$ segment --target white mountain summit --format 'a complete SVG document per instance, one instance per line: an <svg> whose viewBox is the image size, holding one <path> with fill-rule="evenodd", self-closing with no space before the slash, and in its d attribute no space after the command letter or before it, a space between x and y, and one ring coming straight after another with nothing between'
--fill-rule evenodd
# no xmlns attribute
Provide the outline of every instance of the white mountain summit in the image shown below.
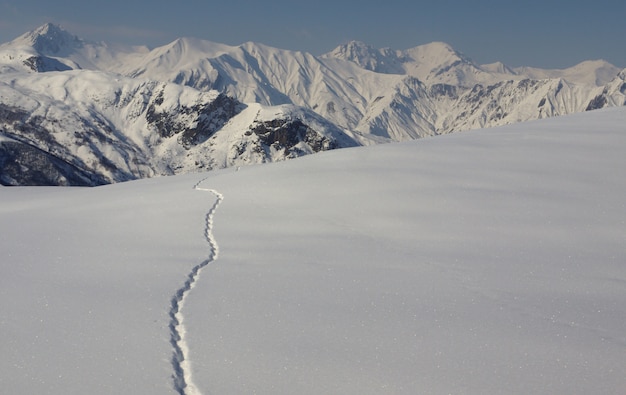
<svg viewBox="0 0 626 395"><path fill-rule="evenodd" d="M377 49L357 41L351 41L322 56L324 58L333 58L351 61L368 70L389 74L400 74L412 76L426 83L440 83L458 86L471 87L478 83L493 83L499 81L502 77L497 73L484 71L463 54L457 51L447 44L442 42L435 42L400 51L387 48Z"/></svg>
<svg viewBox="0 0 626 395"><path fill-rule="evenodd" d="M59 26L51 23L47 23L36 29L20 36L8 43L0 45L0 66L4 72L11 71L32 71L37 72L60 71L72 69L79 69L100 70L117 72L126 65L131 64L150 50L146 47L134 47L87 41L66 31Z"/></svg>
<svg viewBox="0 0 626 395"><path fill-rule="evenodd" d="M603 61L587 61L566 70L512 69L502 64L478 65L445 43L432 43L405 50L377 49L355 40L319 57L303 52L282 50L251 42L233 46L184 37L158 48L112 46L104 43L87 42L53 24L47 24L0 46L0 179L3 184L47 183L96 184L149 176L278 160L326 149L416 138L626 104L626 73ZM30 169L28 177L16 169Z"/></svg>
<svg viewBox="0 0 626 395"><path fill-rule="evenodd" d="M26 33L12 41L12 45L21 45L25 47L31 47L41 55L62 57L70 55L74 52L86 45L85 41L74 35L64 30L59 26L51 23L47 23L32 31Z"/></svg>

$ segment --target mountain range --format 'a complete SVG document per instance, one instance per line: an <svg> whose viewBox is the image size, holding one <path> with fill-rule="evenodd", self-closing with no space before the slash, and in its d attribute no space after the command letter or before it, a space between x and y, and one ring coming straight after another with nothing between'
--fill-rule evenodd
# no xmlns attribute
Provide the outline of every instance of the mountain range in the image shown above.
<svg viewBox="0 0 626 395"><path fill-rule="evenodd" d="M252 42L231 46L193 38L181 38L159 48L119 46L86 41L54 24L47 24L0 46L0 183L4 185L97 185L134 179L282 160L325 150L405 140L519 122L626 104L626 72L602 60L587 61L563 70L548 70L526 67L513 68L500 63L481 65L444 43L436 42L405 50L378 49L353 40L321 56L275 48Z"/></svg>

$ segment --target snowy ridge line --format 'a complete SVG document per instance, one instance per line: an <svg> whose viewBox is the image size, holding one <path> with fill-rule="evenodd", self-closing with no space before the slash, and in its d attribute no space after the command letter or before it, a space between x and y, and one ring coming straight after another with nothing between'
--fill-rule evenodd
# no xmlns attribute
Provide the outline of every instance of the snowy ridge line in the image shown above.
<svg viewBox="0 0 626 395"><path fill-rule="evenodd" d="M171 300L171 306L169 314L170 318L170 322L169 327L171 336L170 341L174 349L172 359L174 388L181 395L200 395L201 393L192 381L191 364L189 358L189 349L186 339L186 332L184 324L184 317L182 310L188 293L195 285L202 269L217 259L219 254L219 247L213 235L213 217L216 210L223 199L223 195L217 191L212 189L200 188L199 186L206 178L199 181L192 189L209 192L215 195L216 199L214 203L206 215L205 237L210 247L210 251L208 258L193 268L188 275L182 287L177 290Z"/></svg>

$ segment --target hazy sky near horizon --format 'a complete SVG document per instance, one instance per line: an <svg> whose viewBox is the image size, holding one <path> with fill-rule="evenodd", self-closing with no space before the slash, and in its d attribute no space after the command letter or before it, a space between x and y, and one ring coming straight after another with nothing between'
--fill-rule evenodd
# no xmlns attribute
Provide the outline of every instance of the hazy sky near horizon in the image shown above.
<svg viewBox="0 0 626 395"><path fill-rule="evenodd" d="M162 0L145 1L115 0L100 2L61 0L54 1L34 0L0 1L0 42L6 42L47 22L57 23L72 33L89 40L156 46L164 45L179 37L195 37L231 45L253 41L279 48L306 51L316 55L324 53L349 40L359 40L378 48L404 49L435 41L446 42L478 63L501 61L510 66L530 66L546 68L562 68L572 66L584 60L604 59L619 67L626 67L626 0L533 0L519 1L497 0L379 1L330 0L304 1L290 0L264 1L240 0L218 1L180 0L175 2Z"/></svg>

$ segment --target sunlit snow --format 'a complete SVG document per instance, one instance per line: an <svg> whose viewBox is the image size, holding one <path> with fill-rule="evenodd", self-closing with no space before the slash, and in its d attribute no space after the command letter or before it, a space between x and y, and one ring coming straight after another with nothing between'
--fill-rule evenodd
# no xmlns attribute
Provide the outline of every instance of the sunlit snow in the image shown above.
<svg viewBox="0 0 626 395"><path fill-rule="evenodd" d="M10 394L168 394L197 392L204 394L621 394L626 388L626 154L626 107L402 143L340 150L278 163L138 181L95 188L0 188L0 328L1 332L0 389ZM196 266L204 264L181 307L186 355L184 375L194 388L179 388L171 332L173 302Z"/></svg>

